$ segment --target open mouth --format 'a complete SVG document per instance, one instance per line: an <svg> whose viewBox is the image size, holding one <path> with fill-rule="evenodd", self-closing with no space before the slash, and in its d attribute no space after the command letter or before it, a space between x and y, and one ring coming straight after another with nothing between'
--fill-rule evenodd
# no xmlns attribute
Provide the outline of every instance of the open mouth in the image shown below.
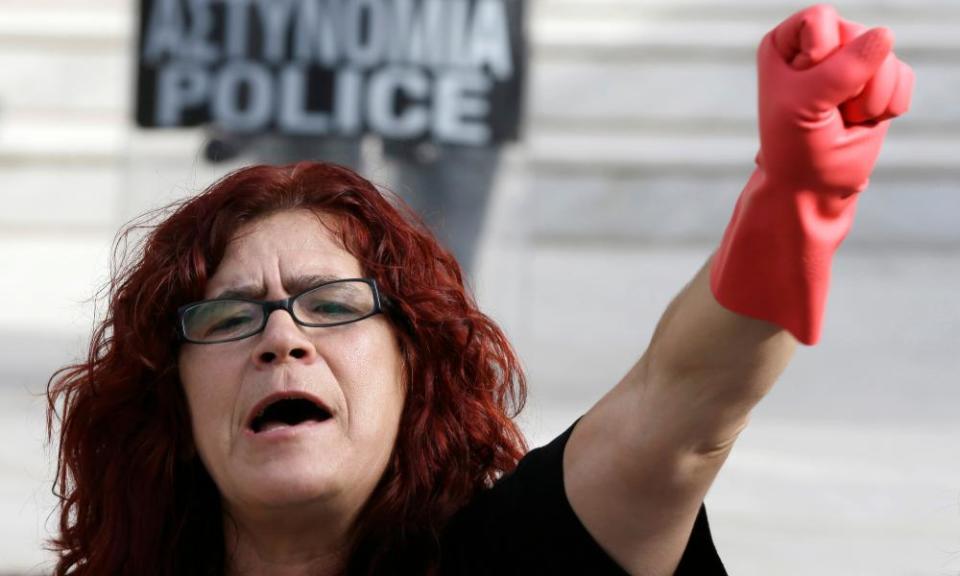
<svg viewBox="0 0 960 576"><path fill-rule="evenodd" d="M281 398L267 405L250 421L250 429L255 433L260 433L283 427L291 427L310 422L322 422L331 418L329 411L324 407L306 398Z"/></svg>

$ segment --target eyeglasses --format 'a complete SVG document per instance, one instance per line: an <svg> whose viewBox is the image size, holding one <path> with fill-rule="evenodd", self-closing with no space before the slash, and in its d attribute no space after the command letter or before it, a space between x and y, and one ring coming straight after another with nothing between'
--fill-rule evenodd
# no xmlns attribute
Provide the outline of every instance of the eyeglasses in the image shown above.
<svg viewBox="0 0 960 576"><path fill-rule="evenodd" d="M375 280L370 278L336 280L318 285L283 300L266 301L238 298L213 299L188 304L178 309L178 336L184 341L199 344L211 344L239 340L255 335L264 329L270 314L277 310L286 310L298 325L313 327L330 327L356 322L382 312L380 295Z"/></svg>

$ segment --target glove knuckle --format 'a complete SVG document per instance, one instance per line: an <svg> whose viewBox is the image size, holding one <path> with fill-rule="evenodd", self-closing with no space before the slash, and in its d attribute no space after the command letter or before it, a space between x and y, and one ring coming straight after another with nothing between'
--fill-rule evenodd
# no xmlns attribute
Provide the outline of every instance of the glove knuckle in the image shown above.
<svg viewBox="0 0 960 576"><path fill-rule="evenodd" d="M823 3L819 3L811 6L804 11L804 19L806 23L823 22L830 22L838 20L839 15L835 7L829 4Z"/></svg>

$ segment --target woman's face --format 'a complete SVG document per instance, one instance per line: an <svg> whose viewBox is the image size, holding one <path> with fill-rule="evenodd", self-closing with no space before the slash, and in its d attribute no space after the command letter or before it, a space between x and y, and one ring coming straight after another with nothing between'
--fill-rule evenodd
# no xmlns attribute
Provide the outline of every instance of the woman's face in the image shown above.
<svg viewBox="0 0 960 576"><path fill-rule="evenodd" d="M305 511L314 507L350 514L360 509L383 474L396 439L403 402L402 360L394 330L382 314L337 327L305 327L297 325L286 311L273 311L263 332L241 340L215 344L184 344L179 359L179 370L189 406L195 440L199 455L218 487L228 509L247 512ZM343 249L314 213L303 211L282 212L244 226L228 247L222 262L208 283L205 300L229 293L257 299L278 300L294 295L326 278L355 278L364 276L357 259ZM300 395L321 402L331 416L324 420L312 419L296 425L273 424L250 427L251 418L265 399L278 394Z"/></svg>

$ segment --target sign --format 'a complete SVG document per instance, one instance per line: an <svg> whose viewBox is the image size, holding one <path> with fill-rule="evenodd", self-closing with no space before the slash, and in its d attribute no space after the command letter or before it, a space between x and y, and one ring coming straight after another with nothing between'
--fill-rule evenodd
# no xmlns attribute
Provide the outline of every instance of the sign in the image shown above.
<svg viewBox="0 0 960 576"><path fill-rule="evenodd" d="M526 50L523 38L523 0L141 0L137 118L139 126L151 128L193 126L211 123L228 132L251 133L270 131L309 136L352 136L371 132L392 139L429 139L443 143L483 145L518 138Z"/></svg>

